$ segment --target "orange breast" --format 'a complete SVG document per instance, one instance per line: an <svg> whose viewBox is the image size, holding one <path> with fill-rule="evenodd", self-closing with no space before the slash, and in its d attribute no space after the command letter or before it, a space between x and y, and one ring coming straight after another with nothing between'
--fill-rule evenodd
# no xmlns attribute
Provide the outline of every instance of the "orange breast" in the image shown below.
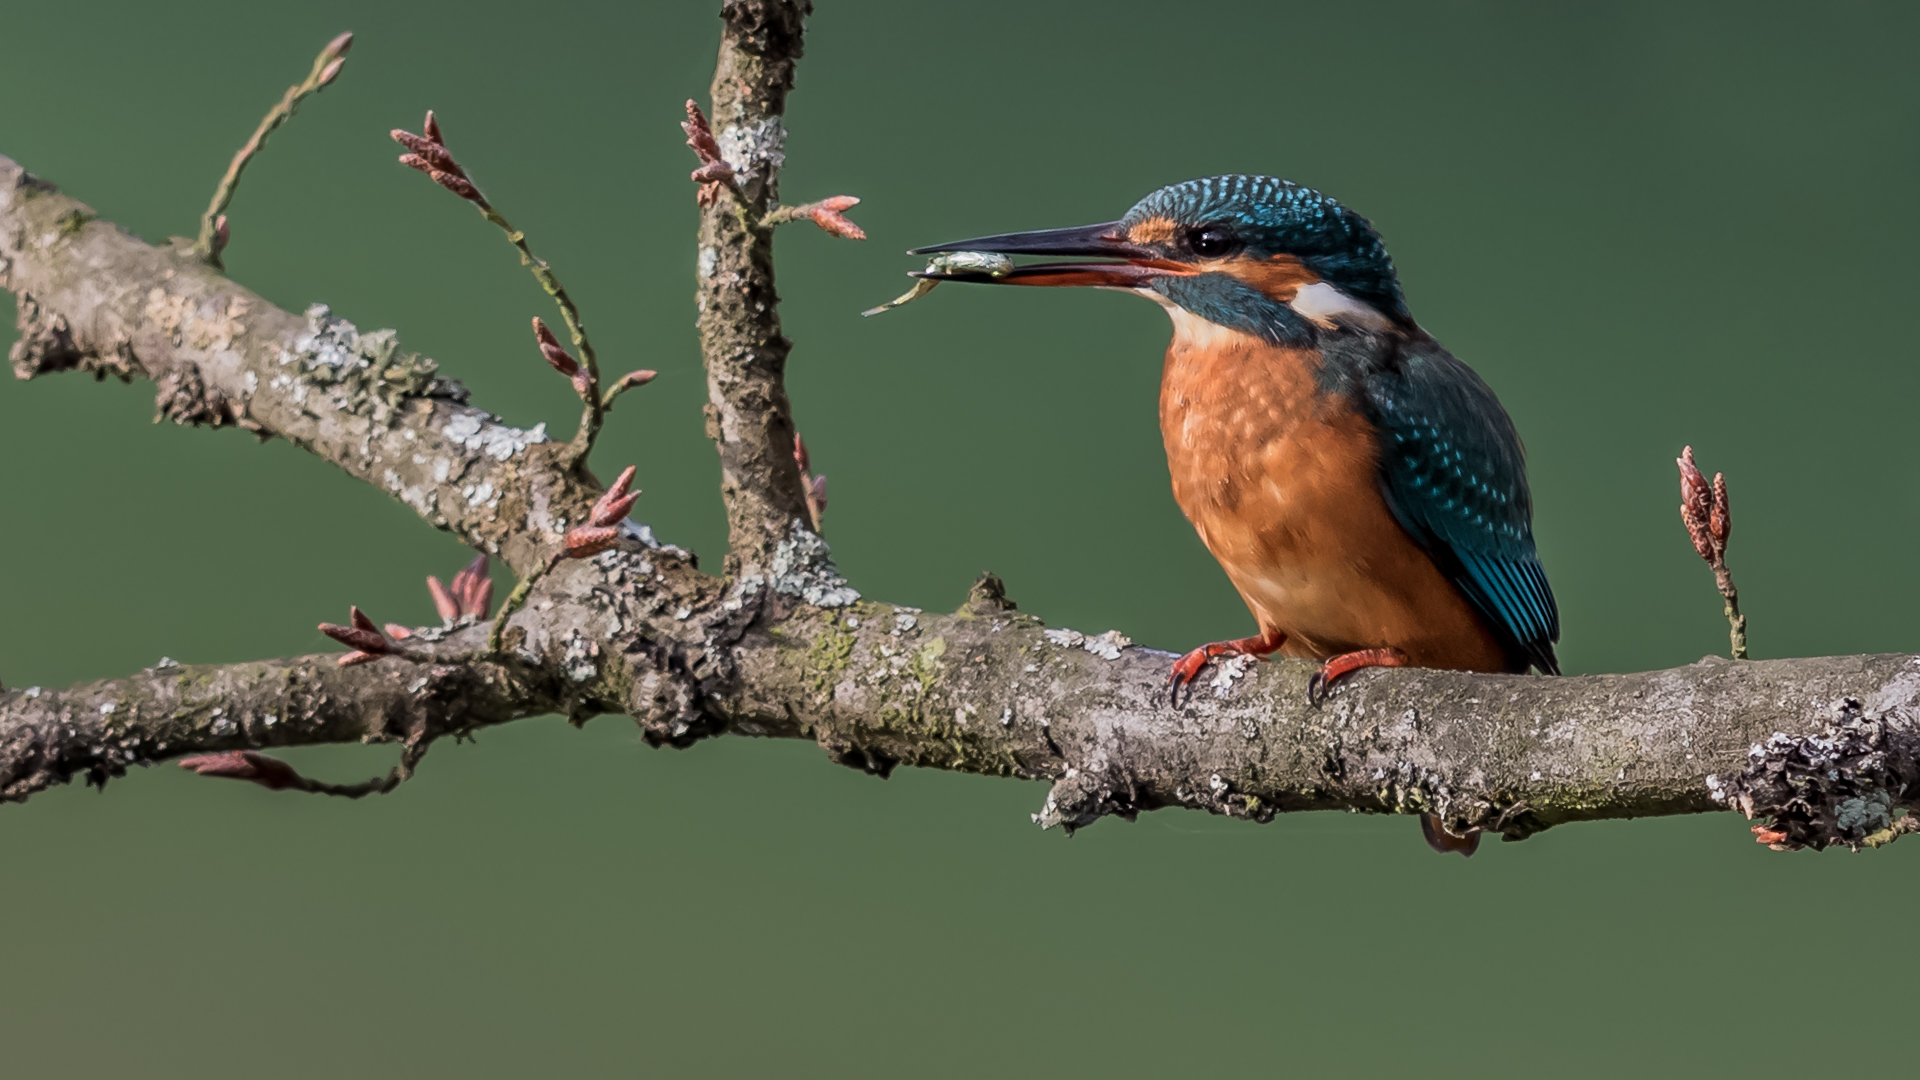
<svg viewBox="0 0 1920 1080"><path fill-rule="evenodd" d="M1318 659L1364 648L1398 647L1418 666L1488 671L1508 670L1507 654L1463 596L1393 517L1377 484L1377 448L1370 425L1342 400L1322 394L1314 379L1320 360L1313 351L1280 348L1174 310L1176 335L1166 357L1160 403L1161 423L1175 499L1244 599L1263 631L1285 633L1284 654Z"/></svg>

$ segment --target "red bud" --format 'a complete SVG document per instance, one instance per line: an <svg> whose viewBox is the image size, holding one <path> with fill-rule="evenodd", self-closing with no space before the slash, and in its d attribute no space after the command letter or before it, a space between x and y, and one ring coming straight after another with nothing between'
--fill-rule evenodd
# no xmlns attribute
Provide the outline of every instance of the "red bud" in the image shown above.
<svg viewBox="0 0 1920 1080"><path fill-rule="evenodd" d="M639 494L628 495L636 470L636 466L628 466L593 505L589 519L591 524L597 526L611 526L624 519Z"/></svg>
<svg viewBox="0 0 1920 1080"><path fill-rule="evenodd" d="M466 175L444 146L418 135L399 129L392 129L390 137L420 157L429 167L460 176Z"/></svg>
<svg viewBox="0 0 1920 1080"><path fill-rule="evenodd" d="M388 642L376 629L321 623L317 627L322 633L339 642L359 651L374 654L385 654L388 650Z"/></svg>
<svg viewBox="0 0 1920 1080"><path fill-rule="evenodd" d="M189 757L180 761L179 765L202 775L251 781L272 790L281 790L301 784L301 778L293 768L278 759L249 750L236 750L222 753Z"/></svg>
<svg viewBox="0 0 1920 1080"><path fill-rule="evenodd" d="M492 578L481 578L475 587L470 590L469 598L464 605L466 611L484 619L489 612L493 586Z"/></svg>
<svg viewBox="0 0 1920 1080"><path fill-rule="evenodd" d="M1683 448L1683 455L1676 460L1679 467L1682 501L1680 510L1683 523L1697 552L1703 560L1713 563L1717 554L1711 531L1712 498L1706 480L1695 463L1691 446Z"/></svg>
<svg viewBox="0 0 1920 1080"><path fill-rule="evenodd" d="M383 630L387 636L396 640L404 640L412 636L412 629L395 623L386 623Z"/></svg>
<svg viewBox="0 0 1920 1080"><path fill-rule="evenodd" d="M350 610L350 621L354 628L378 634L378 629L375 623L354 605Z"/></svg>
<svg viewBox="0 0 1920 1080"><path fill-rule="evenodd" d="M426 138L437 144L445 145L445 140L433 111L427 110L423 124L423 132Z"/></svg>
<svg viewBox="0 0 1920 1080"><path fill-rule="evenodd" d="M330 84L337 76L344 65L345 58L341 57L332 61L324 68L316 81L316 88L321 88Z"/></svg>
<svg viewBox="0 0 1920 1080"><path fill-rule="evenodd" d="M701 165L690 173L690 179L694 182L703 184L714 183L725 183L733 180L736 174L731 165L723 160L716 160Z"/></svg>
<svg viewBox="0 0 1920 1080"><path fill-rule="evenodd" d="M547 362L557 371L572 378L581 369L577 361L561 344L557 338L540 318L534 317L532 323L539 349Z"/></svg>
<svg viewBox="0 0 1920 1080"><path fill-rule="evenodd" d="M689 98L685 105L687 120L680 124L687 137L686 144L694 150L703 165L721 159L721 152L706 118L695 101Z"/></svg>
<svg viewBox="0 0 1920 1080"><path fill-rule="evenodd" d="M332 39L325 48L322 55L338 58L344 57L349 53L355 36L350 32L344 32Z"/></svg>
<svg viewBox="0 0 1920 1080"><path fill-rule="evenodd" d="M426 580L436 611L445 622L452 622L461 615L461 606L455 596L434 576L429 575ZM456 576L456 586L460 582Z"/></svg>
<svg viewBox="0 0 1920 1080"><path fill-rule="evenodd" d="M585 558L608 549L617 541L619 531L616 526L580 526L569 530L564 536L564 555L570 558Z"/></svg>
<svg viewBox="0 0 1920 1080"><path fill-rule="evenodd" d="M468 179L437 169L429 169L429 176L444 188L462 198L482 207L489 205L475 186Z"/></svg>
<svg viewBox="0 0 1920 1080"><path fill-rule="evenodd" d="M860 199L850 196L834 196L796 208L796 215L806 217L828 234L841 238L856 240L866 240L866 234L859 226L843 216L841 212L859 203Z"/></svg>
<svg viewBox="0 0 1920 1080"><path fill-rule="evenodd" d="M1727 487L1723 474L1715 473L1712 492L1713 496L1710 520L1710 530L1718 550L1724 551L1730 532L1730 506Z"/></svg>

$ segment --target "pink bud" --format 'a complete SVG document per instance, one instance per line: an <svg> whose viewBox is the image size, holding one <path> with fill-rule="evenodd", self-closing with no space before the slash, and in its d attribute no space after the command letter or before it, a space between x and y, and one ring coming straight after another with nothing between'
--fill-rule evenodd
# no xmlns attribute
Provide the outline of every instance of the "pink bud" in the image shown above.
<svg viewBox="0 0 1920 1080"><path fill-rule="evenodd" d="M580 366L573 356L567 352L552 332L540 318L534 317L532 323L538 346L545 360L557 371L570 377L574 376L580 370Z"/></svg>
<svg viewBox="0 0 1920 1080"><path fill-rule="evenodd" d="M460 616L460 606L455 597L436 577L429 575L426 580L428 588L437 612L444 621L451 622Z"/></svg>
<svg viewBox="0 0 1920 1080"><path fill-rule="evenodd" d="M616 526L580 526L569 530L564 536L564 555L569 558L585 558L603 551L613 546L617 540L619 531Z"/></svg>

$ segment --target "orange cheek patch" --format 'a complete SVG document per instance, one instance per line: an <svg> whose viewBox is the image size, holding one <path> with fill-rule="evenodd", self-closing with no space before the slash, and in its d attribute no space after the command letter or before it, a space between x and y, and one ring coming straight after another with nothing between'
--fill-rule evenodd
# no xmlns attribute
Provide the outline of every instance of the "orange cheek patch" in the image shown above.
<svg viewBox="0 0 1920 1080"><path fill-rule="evenodd" d="M1292 255L1282 254L1268 259L1234 258L1211 267L1213 271L1227 274L1245 282L1274 300L1285 303L1291 301L1300 288L1318 282L1321 278Z"/></svg>
<svg viewBox="0 0 1920 1080"><path fill-rule="evenodd" d="M1127 235L1130 242L1137 244L1146 245L1167 243L1173 239L1177 231L1176 222L1164 217L1153 217L1145 220L1131 227Z"/></svg>

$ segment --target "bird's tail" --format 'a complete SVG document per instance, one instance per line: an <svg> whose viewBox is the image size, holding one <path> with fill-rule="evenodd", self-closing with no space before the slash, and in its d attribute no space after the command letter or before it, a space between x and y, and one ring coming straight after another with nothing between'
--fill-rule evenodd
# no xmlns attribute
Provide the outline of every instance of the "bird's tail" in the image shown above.
<svg viewBox="0 0 1920 1080"><path fill-rule="evenodd" d="M1426 842L1438 853L1456 852L1468 858L1476 851L1479 839L1479 830L1473 830L1464 836L1456 836L1447 830L1438 817L1433 815L1421 815L1421 829Z"/></svg>

